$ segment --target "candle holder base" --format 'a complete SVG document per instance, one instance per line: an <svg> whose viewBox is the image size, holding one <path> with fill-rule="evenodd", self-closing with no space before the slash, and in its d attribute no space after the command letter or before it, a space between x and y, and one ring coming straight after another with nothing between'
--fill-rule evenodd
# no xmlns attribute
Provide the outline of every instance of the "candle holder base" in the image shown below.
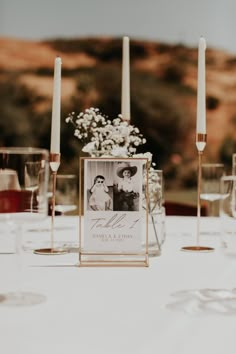
<svg viewBox="0 0 236 354"><path fill-rule="evenodd" d="M195 252L210 252L214 251L214 248L206 246L186 246L181 248L182 251Z"/></svg>
<svg viewBox="0 0 236 354"><path fill-rule="evenodd" d="M34 250L34 254L45 255L59 255L68 253L68 251L67 250L58 248L59 249L54 248L56 249L48 248L44 248L42 249L38 249Z"/></svg>

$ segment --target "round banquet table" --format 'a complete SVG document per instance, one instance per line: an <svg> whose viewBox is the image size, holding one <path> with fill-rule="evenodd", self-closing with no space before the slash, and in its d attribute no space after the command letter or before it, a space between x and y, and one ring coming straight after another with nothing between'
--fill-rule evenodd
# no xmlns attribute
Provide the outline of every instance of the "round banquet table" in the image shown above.
<svg viewBox="0 0 236 354"><path fill-rule="evenodd" d="M166 239L160 256L149 258L149 267L77 267L78 257L76 245L78 234L78 217L56 218L55 237L58 243L69 245L70 252L63 255L46 256L33 254L32 249L49 240L49 234L46 223L41 225L41 231L32 229L26 232L24 260L25 264L22 274L22 289L28 291L44 295L46 299L41 304L17 307L0 304L0 338L1 354L64 354L68 353L99 354L164 354L235 353L236 349L235 333L236 323L236 306L232 306L232 310L222 308L220 303L204 296L204 292L215 292L222 297L232 293L236 285L236 257L225 257L220 239L218 218L202 218L200 226L201 231L200 244L214 246L214 252L183 252L180 247L194 244L196 240L196 217L179 217L167 216L166 221ZM15 255L5 250L0 255L0 294L14 289L16 273L14 259ZM1 239L5 237L2 232Z"/></svg>

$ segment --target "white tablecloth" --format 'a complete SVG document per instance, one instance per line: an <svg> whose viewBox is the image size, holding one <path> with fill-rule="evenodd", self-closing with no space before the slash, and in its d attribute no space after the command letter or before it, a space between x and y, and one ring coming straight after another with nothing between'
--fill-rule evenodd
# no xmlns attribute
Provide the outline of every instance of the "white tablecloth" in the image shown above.
<svg viewBox="0 0 236 354"><path fill-rule="evenodd" d="M53 256L34 255L28 250L25 255L26 265L23 274L23 290L43 294L47 298L42 304L25 307L11 307L0 304L0 346L2 354L62 354L77 353L90 354L94 353L109 354L163 354L236 353L235 331L236 325L236 313L221 313L214 304L205 311L193 307L197 305L196 300L186 299L186 307L182 306L177 310L166 307L179 299L172 294L181 291L192 291L199 294L207 289L213 290L220 289L227 291L236 287L236 258L226 258L221 249L219 233L208 234L209 230L218 230L218 219L201 218L201 243L205 245L214 245L215 251L211 253L189 253L180 251L181 246L195 244L196 230L196 218L188 217L166 217L167 236L161 256L150 258L150 266L146 268L79 268L75 266L79 256L75 253ZM0 294L14 289L15 270L14 265L14 254L0 254ZM60 236L63 242L76 242L78 229L74 219L68 223L72 228L62 230L58 227L54 237ZM28 246L38 245L45 231L27 234ZM28 242L33 237L32 244Z"/></svg>

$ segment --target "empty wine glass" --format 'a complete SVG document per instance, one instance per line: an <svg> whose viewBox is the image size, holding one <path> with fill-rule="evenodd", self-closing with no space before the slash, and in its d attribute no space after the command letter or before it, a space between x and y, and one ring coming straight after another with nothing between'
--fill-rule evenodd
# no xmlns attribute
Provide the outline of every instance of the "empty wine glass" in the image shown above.
<svg viewBox="0 0 236 354"><path fill-rule="evenodd" d="M59 174L56 178L56 185L55 206L55 210L63 215L69 215L77 209L77 202L78 204L77 195L77 176L72 174L61 175Z"/></svg>
<svg viewBox="0 0 236 354"><path fill-rule="evenodd" d="M48 209L47 200L48 176L48 151L43 149L11 147L9 148L0 148L0 221L5 223L10 221L15 227L15 255L19 280L20 279L23 265L23 228L27 223L38 222L46 218ZM38 303L44 301L44 296L42 295L21 291L21 284L18 284L18 289L11 293L2 294L1 298L3 303L11 305L28 305Z"/></svg>
<svg viewBox="0 0 236 354"><path fill-rule="evenodd" d="M220 212L221 237L224 254L236 258L236 175L231 175L222 177L221 182L221 191Z"/></svg>
<svg viewBox="0 0 236 354"><path fill-rule="evenodd" d="M205 163L207 164L202 164L202 181L201 186L200 199L209 202L209 206L208 215L211 216L219 216L219 202L221 198L220 187L220 183L221 177L225 175L224 165L220 163Z"/></svg>
<svg viewBox="0 0 236 354"><path fill-rule="evenodd" d="M236 173L236 153L235 153L233 154L232 155L232 175L234 175L235 177Z"/></svg>
<svg viewBox="0 0 236 354"><path fill-rule="evenodd" d="M76 175L72 174L58 174L56 178L55 208L55 211L57 216L55 219L55 230L57 230L57 246L62 250L71 252L78 251L78 239L76 229L78 230L78 226L79 218L70 217L76 215L77 211L78 197L78 180ZM69 234L64 231L68 229L74 229L73 238L71 231Z"/></svg>

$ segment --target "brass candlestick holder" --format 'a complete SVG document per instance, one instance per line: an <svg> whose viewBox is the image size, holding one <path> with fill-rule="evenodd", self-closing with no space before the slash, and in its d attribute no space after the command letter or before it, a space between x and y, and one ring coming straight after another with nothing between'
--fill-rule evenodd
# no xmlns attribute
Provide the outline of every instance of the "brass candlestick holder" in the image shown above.
<svg viewBox="0 0 236 354"><path fill-rule="evenodd" d="M202 170L202 158L203 152L205 148L207 139L207 134L197 134L196 139L196 144L198 152L198 178L197 199L197 230L196 241L196 245L192 246L186 246L181 248L181 250L185 251L202 252L209 252L214 250L215 249L207 246L200 246L200 228L201 208L201 203L200 196L201 190Z"/></svg>
<svg viewBox="0 0 236 354"><path fill-rule="evenodd" d="M36 254L49 255L53 255L64 254L68 252L64 249L60 249L54 248L54 228L55 208L55 204L56 186L56 182L57 172L59 168L60 164L60 153L51 153L50 156L50 163L49 163L52 175L52 200L51 221L51 241L50 248L46 248L34 250L35 255Z"/></svg>

